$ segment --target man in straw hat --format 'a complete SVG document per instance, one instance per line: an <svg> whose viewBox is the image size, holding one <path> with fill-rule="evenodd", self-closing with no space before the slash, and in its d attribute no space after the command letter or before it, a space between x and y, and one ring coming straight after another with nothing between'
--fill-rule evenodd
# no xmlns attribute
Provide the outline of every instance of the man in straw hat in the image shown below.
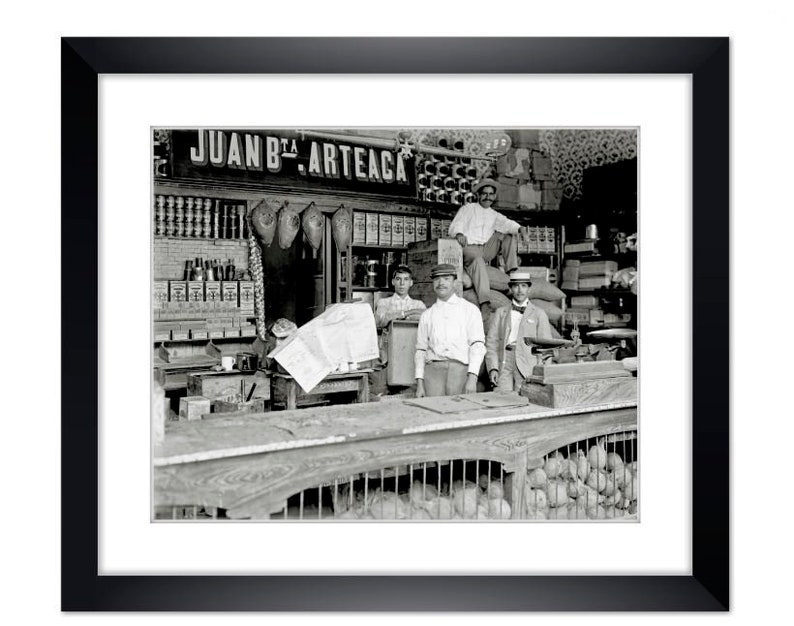
<svg viewBox="0 0 794 626"><path fill-rule="evenodd" d="M484 333L482 318L477 307L454 293L454 282L457 277L457 270L452 264L440 264L432 268L431 275L437 301L421 315L418 325L415 358L415 376L417 383L416 397L452 395L476 392L478 374L485 354Z"/></svg>
<svg viewBox="0 0 794 626"><path fill-rule="evenodd" d="M486 341L486 365L491 383L495 386L497 391L518 391L526 377L531 374L532 367L537 363L537 357L531 353L531 345L527 345L523 338L538 338L552 338L551 326L546 312L530 302L528 297L532 278L527 270L514 270L509 276L509 286L513 299L510 307L501 307L495 311L490 320Z"/></svg>
<svg viewBox="0 0 794 626"><path fill-rule="evenodd" d="M477 194L478 202L467 203L459 209L451 223L448 235L455 237L463 249L463 260L465 268L471 279L483 315L483 319L487 319L490 312L490 284L486 268L487 264L501 253L503 257L506 271L510 272L518 267L517 242L513 235L519 233L520 225L491 208L497 197L498 184L490 178L483 178L471 190Z"/></svg>

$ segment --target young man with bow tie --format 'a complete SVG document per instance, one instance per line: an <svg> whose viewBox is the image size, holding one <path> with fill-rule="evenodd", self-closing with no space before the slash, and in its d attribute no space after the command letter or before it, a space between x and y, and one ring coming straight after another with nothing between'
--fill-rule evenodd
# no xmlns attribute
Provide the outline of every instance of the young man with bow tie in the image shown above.
<svg viewBox="0 0 794 626"><path fill-rule="evenodd" d="M531 277L528 271L518 269L509 274L509 287L513 297L512 306L498 308L491 317L486 338L486 354L485 359L490 381L499 392L519 391L525 378L531 374L532 367L537 363L537 357L531 353L531 340L528 346L523 338L552 338L551 327L546 312L529 302L529 293L531 285Z"/></svg>

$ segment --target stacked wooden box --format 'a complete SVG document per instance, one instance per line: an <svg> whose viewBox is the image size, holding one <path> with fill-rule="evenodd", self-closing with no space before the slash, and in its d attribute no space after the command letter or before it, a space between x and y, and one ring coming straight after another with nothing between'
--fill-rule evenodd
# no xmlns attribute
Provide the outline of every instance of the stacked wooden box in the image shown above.
<svg viewBox="0 0 794 626"><path fill-rule="evenodd" d="M436 300L432 284L431 271L434 266L440 264L451 264L457 268L456 293L461 296L462 290L463 264L462 248L454 238L441 238L437 239L416 242L408 246L407 263L412 270L414 283L409 295L414 298L422 300L429 308Z"/></svg>

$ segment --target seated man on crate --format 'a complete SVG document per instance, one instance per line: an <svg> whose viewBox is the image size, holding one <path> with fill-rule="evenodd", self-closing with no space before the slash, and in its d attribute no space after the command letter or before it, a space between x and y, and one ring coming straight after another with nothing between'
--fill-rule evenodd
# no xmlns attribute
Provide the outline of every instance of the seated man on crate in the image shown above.
<svg viewBox="0 0 794 626"><path fill-rule="evenodd" d="M416 397L453 395L476 392L478 375L486 351L482 318L477 307L454 293L454 282L457 277L457 269L451 264L439 264L432 269L431 276L437 301L421 315L417 331L417 338L414 362L417 387Z"/></svg>
<svg viewBox="0 0 794 626"><path fill-rule="evenodd" d="M531 285L531 276L527 270L515 270L509 276L509 286L512 296L511 306L499 307L491 317L486 338L486 354L485 359L491 384L500 392L519 391L524 380L531 372L538 358L531 353L531 345L527 345L523 338L536 338L552 338L551 326L546 312L530 302L528 297Z"/></svg>
<svg viewBox="0 0 794 626"><path fill-rule="evenodd" d="M379 334L379 360L370 376L370 390L375 396L385 393L387 389L386 385L385 368L388 363L389 325L393 320L418 320L420 316L427 308L422 301L411 298L408 294L413 282L411 269L405 265L400 265L393 271L391 283L394 288L394 295L379 300L375 312L375 319Z"/></svg>
<svg viewBox="0 0 794 626"><path fill-rule="evenodd" d="M517 238L513 236L519 232L520 225L491 208L497 197L497 182L489 178L483 178L471 190L478 195L478 202L467 203L460 208L450 224L449 235L456 238L463 249L463 261L466 271L471 278L484 320L487 320L490 312L490 286L486 265L501 253L504 259L505 269L508 273L518 267L517 246Z"/></svg>

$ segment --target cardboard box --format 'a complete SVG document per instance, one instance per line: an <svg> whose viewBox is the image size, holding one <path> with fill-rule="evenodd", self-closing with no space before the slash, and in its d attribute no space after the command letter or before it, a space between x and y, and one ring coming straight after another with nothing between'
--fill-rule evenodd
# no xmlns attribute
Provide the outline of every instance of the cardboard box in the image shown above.
<svg viewBox="0 0 794 626"><path fill-rule="evenodd" d="M570 253L595 252L595 240L587 240L589 241L577 242L572 242L564 244L564 250L565 254Z"/></svg>
<svg viewBox="0 0 794 626"><path fill-rule="evenodd" d="M608 287L611 282L611 276L592 276L594 277L579 278L579 290L597 289L603 287Z"/></svg>
<svg viewBox="0 0 794 626"><path fill-rule="evenodd" d="M603 310L599 308L589 309L589 325L594 326L602 325L605 320L605 315Z"/></svg>
<svg viewBox="0 0 794 626"><path fill-rule="evenodd" d="M436 240L441 238L443 229L442 224L442 219L432 218L430 220L430 240Z"/></svg>
<svg viewBox="0 0 794 626"><path fill-rule="evenodd" d="M354 211L353 222L353 244L364 244L366 241L366 217L364 212Z"/></svg>
<svg viewBox="0 0 794 626"><path fill-rule="evenodd" d="M221 301L221 281L206 281L204 284L204 298L205 302L213 303Z"/></svg>
<svg viewBox="0 0 794 626"><path fill-rule="evenodd" d="M566 265L563 269L562 276L564 281L578 282L579 278L579 267Z"/></svg>
<svg viewBox="0 0 794 626"><path fill-rule="evenodd" d="M404 246L404 216L400 215L392 215L391 218L392 223L391 228L391 246Z"/></svg>
<svg viewBox="0 0 794 626"><path fill-rule="evenodd" d="M428 229L427 218L423 217L415 217L415 242L427 241L428 237L429 230Z"/></svg>
<svg viewBox="0 0 794 626"><path fill-rule="evenodd" d="M159 330L155 329L153 335L153 340L157 342L162 341L170 341L171 337L171 330Z"/></svg>
<svg viewBox="0 0 794 626"><path fill-rule="evenodd" d="M204 302L204 281L189 281L187 284L188 298L189 302Z"/></svg>
<svg viewBox="0 0 794 626"><path fill-rule="evenodd" d="M221 289L222 301L226 302L230 302L237 306L238 302L239 285L237 281L221 281Z"/></svg>
<svg viewBox="0 0 794 626"><path fill-rule="evenodd" d="M208 339L220 338L224 338L225 336L223 328L213 327L208 330Z"/></svg>
<svg viewBox="0 0 794 626"><path fill-rule="evenodd" d="M171 331L171 336L173 341L185 340L189 340L189 334L188 330L180 329L182 330L175 330Z"/></svg>
<svg viewBox="0 0 794 626"><path fill-rule="evenodd" d="M404 237L404 245L408 245L416 241L416 217L412 216L403 216L404 225L403 229Z"/></svg>
<svg viewBox="0 0 794 626"><path fill-rule="evenodd" d="M571 307L589 308L598 307L601 299L594 295L579 295L577 296L572 296L570 299L570 303Z"/></svg>
<svg viewBox="0 0 794 626"><path fill-rule="evenodd" d="M560 288L563 290L574 291L579 291L578 280L574 281L568 280L563 279L563 281Z"/></svg>
<svg viewBox="0 0 794 626"><path fill-rule="evenodd" d="M187 301L187 282L183 281L169 281L169 301L175 303L183 302Z"/></svg>
<svg viewBox="0 0 794 626"><path fill-rule="evenodd" d="M572 325L574 321L581 324L588 324L590 317L590 309L584 309L568 308L563 315L565 325Z"/></svg>
<svg viewBox="0 0 794 626"><path fill-rule="evenodd" d="M369 212L365 214L365 223L366 229L365 240L365 244L370 245L378 245L379 227L378 214Z"/></svg>
<svg viewBox="0 0 794 626"><path fill-rule="evenodd" d="M239 303L240 309L248 309L253 310L254 306L254 281L239 281Z"/></svg>
<svg viewBox="0 0 794 626"><path fill-rule="evenodd" d="M240 327L224 327L224 338L233 338L240 337Z"/></svg>
<svg viewBox="0 0 794 626"><path fill-rule="evenodd" d="M611 277L618 269L618 265L616 261L608 260L604 260L600 261L592 261L582 262L580 266L580 277L595 276L607 276Z"/></svg>
<svg viewBox="0 0 794 626"><path fill-rule="evenodd" d="M169 297L169 292L168 281L153 281L153 291L152 302L155 309L163 309L162 305L167 304Z"/></svg>
<svg viewBox="0 0 794 626"><path fill-rule="evenodd" d="M209 338L208 330L204 329L191 329L190 334L190 338L195 340L196 339L200 339L205 340Z"/></svg>
<svg viewBox="0 0 794 626"><path fill-rule="evenodd" d="M240 327L240 337L256 337L256 326L252 324L247 324Z"/></svg>
<svg viewBox="0 0 794 626"><path fill-rule="evenodd" d="M392 216L387 214L380 214L378 217L379 230L378 235L378 245L384 246L388 246L392 245Z"/></svg>
<svg viewBox="0 0 794 626"><path fill-rule="evenodd" d="M190 420L198 420L202 418L202 415L210 413L210 399L202 396L188 396L180 398L179 404L179 421Z"/></svg>

